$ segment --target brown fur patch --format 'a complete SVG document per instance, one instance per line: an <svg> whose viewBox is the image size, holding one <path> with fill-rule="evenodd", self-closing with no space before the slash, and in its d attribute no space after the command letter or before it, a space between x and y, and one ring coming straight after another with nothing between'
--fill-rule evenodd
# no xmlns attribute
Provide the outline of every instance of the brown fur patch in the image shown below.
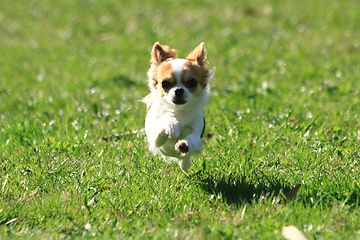
<svg viewBox="0 0 360 240"><path fill-rule="evenodd" d="M149 80L151 85L155 88L158 83L158 75L157 77L158 68L163 62L172 60L173 59L177 58L176 53L177 51L174 49L170 49L170 47L166 45L160 45L159 42L156 42L153 47L151 53L151 58L150 63L151 65L150 70L152 74L152 79Z"/></svg>
<svg viewBox="0 0 360 240"><path fill-rule="evenodd" d="M163 81L168 81L171 83L171 87L175 85L176 85L176 79L174 75L174 70L171 64L172 63L166 62L164 63L162 63L158 68L157 66L157 70L155 74L156 78L157 83L158 81L157 89L159 93L160 93L162 97L166 91L167 92L171 89L163 89L162 84Z"/></svg>
<svg viewBox="0 0 360 240"><path fill-rule="evenodd" d="M204 124L201 135L200 134L200 138L202 138L205 131L205 127L206 123L205 121L205 117L204 116L203 121Z"/></svg>
<svg viewBox="0 0 360 240"><path fill-rule="evenodd" d="M152 96L151 98L151 94L148 94L146 97L147 113L149 111L152 105L153 101Z"/></svg>
<svg viewBox="0 0 360 240"><path fill-rule="evenodd" d="M151 65L158 65L162 63L162 62L171 58L173 59L176 58L176 52L178 52L174 49L170 49L170 47L166 45L160 45L159 42L156 42L153 47L152 49L151 56L152 56L151 61Z"/></svg>
<svg viewBox="0 0 360 240"><path fill-rule="evenodd" d="M186 57L186 59L191 61L195 61L201 66L206 66L208 65L208 61L206 59L206 51L205 47L204 42L202 42Z"/></svg>
<svg viewBox="0 0 360 240"><path fill-rule="evenodd" d="M182 70L181 83L188 88L191 93L198 97L201 95L203 89L206 87L207 83L207 79L206 79L209 74L208 68L204 66L200 66L196 63L198 62L191 61L187 61L183 66ZM196 87L192 88L189 88L187 82L192 79L195 79L198 83Z"/></svg>
<svg viewBox="0 0 360 240"><path fill-rule="evenodd" d="M167 62L162 64L157 68L156 77L156 78L159 82L160 83L165 80L170 81L173 83L175 83L172 81L176 80L174 78L174 70L171 64L172 63Z"/></svg>

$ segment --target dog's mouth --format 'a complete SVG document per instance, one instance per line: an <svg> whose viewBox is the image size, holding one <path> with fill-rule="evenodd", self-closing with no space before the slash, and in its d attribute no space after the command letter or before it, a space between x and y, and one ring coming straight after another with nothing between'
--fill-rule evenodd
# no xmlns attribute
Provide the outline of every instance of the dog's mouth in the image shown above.
<svg viewBox="0 0 360 240"><path fill-rule="evenodd" d="M182 105L186 103L187 102L182 99L176 99L172 102L177 105Z"/></svg>

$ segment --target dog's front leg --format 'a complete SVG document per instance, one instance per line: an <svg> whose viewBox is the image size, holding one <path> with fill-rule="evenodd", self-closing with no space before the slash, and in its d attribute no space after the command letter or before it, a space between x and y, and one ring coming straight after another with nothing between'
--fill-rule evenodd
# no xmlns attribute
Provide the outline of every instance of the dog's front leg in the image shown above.
<svg viewBox="0 0 360 240"><path fill-rule="evenodd" d="M180 152L184 154L198 154L201 152L202 146L202 141L200 137L200 136L195 133L191 133L184 138L178 141L175 145L175 149Z"/></svg>
<svg viewBox="0 0 360 240"><path fill-rule="evenodd" d="M192 163L190 157L187 157L183 159L178 163L180 167L183 171L188 172L188 171L190 168Z"/></svg>
<svg viewBox="0 0 360 240"><path fill-rule="evenodd" d="M179 138L180 134L180 126L178 121L175 117L170 114L167 114L163 116L157 121L159 121L157 125L158 125L156 133L155 144L156 147L159 147L163 145L169 138L177 140Z"/></svg>

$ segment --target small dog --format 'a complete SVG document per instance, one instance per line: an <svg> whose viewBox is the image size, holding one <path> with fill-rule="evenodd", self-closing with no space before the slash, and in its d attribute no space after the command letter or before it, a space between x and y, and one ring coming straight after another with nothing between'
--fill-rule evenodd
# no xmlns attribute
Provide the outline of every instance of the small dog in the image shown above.
<svg viewBox="0 0 360 240"><path fill-rule="evenodd" d="M209 64L206 58L206 50L203 42L199 45L184 59L178 59L176 55L176 50L170 48L169 46L161 45L157 42L153 46L151 54L151 66L148 72L150 93L144 100L147 105L147 114L145 122L145 131L150 145L149 148L153 153L162 155L165 161L168 160L177 162L182 170L187 172L191 165L191 156L200 153L202 148L202 142L201 138L204 132L205 126L205 121L203 109L209 98L210 88L208 83L215 73L215 68L209 71Z"/></svg>

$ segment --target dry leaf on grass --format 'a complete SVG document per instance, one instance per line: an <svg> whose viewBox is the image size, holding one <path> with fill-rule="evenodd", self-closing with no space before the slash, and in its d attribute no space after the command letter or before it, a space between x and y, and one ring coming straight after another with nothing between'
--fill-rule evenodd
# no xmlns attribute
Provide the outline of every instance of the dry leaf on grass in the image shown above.
<svg viewBox="0 0 360 240"><path fill-rule="evenodd" d="M285 239L290 240L307 240L307 239L297 227L293 226L284 226L282 230L282 235Z"/></svg>

